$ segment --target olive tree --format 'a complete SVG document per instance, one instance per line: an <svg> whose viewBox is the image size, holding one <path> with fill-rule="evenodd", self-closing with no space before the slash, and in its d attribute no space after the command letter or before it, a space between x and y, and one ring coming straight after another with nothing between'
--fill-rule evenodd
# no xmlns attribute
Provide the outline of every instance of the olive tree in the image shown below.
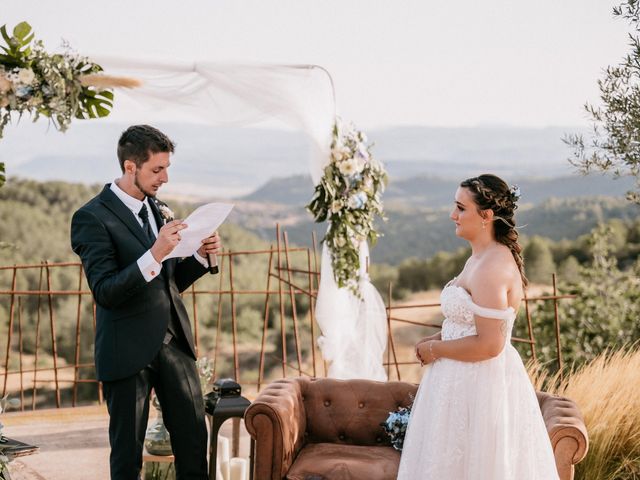
<svg viewBox="0 0 640 480"><path fill-rule="evenodd" d="M602 78L598 82L601 103L599 107L588 103L584 106L593 124L593 131L591 137L586 139L580 134L567 135L564 140L572 149L572 157L568 160L584 174L596 171L611 173L615 176L633 175L636 179L635 189L627 193L628 200L640 204L640 19L640 0L627 0L613 9L613 16L627 21L630 27L629 38L630 50L619 64L607 67Z"/></svg>

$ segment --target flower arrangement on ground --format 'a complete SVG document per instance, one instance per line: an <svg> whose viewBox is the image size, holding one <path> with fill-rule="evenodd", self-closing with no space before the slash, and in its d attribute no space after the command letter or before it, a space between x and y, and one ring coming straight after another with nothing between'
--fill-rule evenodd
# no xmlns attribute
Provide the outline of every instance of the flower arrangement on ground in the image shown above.
<svg viewBox="0 0 640 480"><path fill-rule="evenodd" d="M373 245L380 235L373 226L376 215L384 219L383 206L381 197L387 182L387 175L382 164L372 157L365 134L350 124L343 124L338 118L333 129L333 136L330 162L325 168L321 179L307 208L313 215L316 222L330 221L329 229L323 240L330 250L335 280L340 288L349 288L354 294L359 295L359 273L360 269L359 246L362 241L370 241Z"/></svg>
<svg viewBox="0 0 640 480"><path fill-rule="evenodd" d="M208 358L208 357L204 356L197 359L196 363L196 367L198 371L203 396L205 396L212 391L212 383L214 375L213 366L213 361Z"/></svg>
<svg viewBox="0 0 640 480"><path fill-rule="evenodd" d="M405 435L410 418L411 412L411 406L407 407L400 407L394 412L390 412L388 418L381 425L389 437L390 437L392 446L397 450L402 451Z"/></svg>
<svg viewBox="0 0 640 480"><path fill-rule="evenodd" d="M4 397L0 399L0 414L2 413L10 407L15 407L19 406L20 402L18 399L9 399L7 394ZM0 478L4 478L3 473L5 472L7 464L9 463L9 458L4 454L2 449L0 449ZM2 430L3 432L4 425L0 422L0 445L6 442L6 440L3 436Z"/></svg>

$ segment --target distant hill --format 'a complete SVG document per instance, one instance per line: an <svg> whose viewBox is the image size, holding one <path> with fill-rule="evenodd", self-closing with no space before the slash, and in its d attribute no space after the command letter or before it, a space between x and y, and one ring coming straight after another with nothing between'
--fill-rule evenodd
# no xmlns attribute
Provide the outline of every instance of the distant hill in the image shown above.
<svg viewBox="0 0 640 480"><path fill-rule="evenodd" d="M73 211L97 192L101 188L98 184L91 187L63 182L41 182L11 179L0 190L0 215L7 226L0 235L0 241L15 245L15 248L0 249L0 263L5 264L37 261L44 259L63 261L77 258L71 253L68 236L70 217ZM451 251L467 244L455 236L452 222L449 218L450 200L446 199L446 206L425 206L421 204L404 203L399 206L391 205L387 208L388 222L379 225L384 236L372 250L372 259L378 263L397 264L408 257L429 258L441 250ZM597 223L617 218L628 220L640 218L640 207L629 203L621 197L582 196L570 198L550 198L539 203L525 203L517 212L518 225L527 225L519 231L524 236L540 235L554 240L573 239L590 231ZM235 201L235 207L222 230L227 248L237 249L274 242L276 222L287 232L291 243L302 245L311 245L311 233L315 230L321 239L326 230L326 224L315 224L302 203L292 206L262 201L243 201ZM181 203L163 194L161 198L168 201L178 216L183 216L194 209L194 205ZM566 179L562 182L548 181L556 190L563 185L571 185L570 179ZM534 191L533 184L529 190L523 187L523 192Z"/></svg>
<svg viewBox="0 0 640 480"><path fill-rule="evenodd" d="M447 128L406 126L368 132L370 140L374 142L374 154L387 165L390 175L394 177L403 177L423 175L457 179L489 171L507 177L521 177L527 175L547 178L568 174L572 170L566 160L570 151L561 139L568 133L575 133L581 130L575 127L521 128L507 127L481 127Z"/></svg>
<svg viewBox="0 0 640 480"><path fill-rule="evenodd" d="M292 206L297 205L305 205L310 199L314 191L314 187L310 176L302 175L280 178L273 178L248 195L243 196L238 199L242 200L256 202L269 202Z"/></svg>
<svg viewBox="0 0 640 480"><path fill-rule="evenodd" d="M634 185L630 178L615 180L598 175L584 177L574 174L567 160L570 152L561 140L565 133L579 131L571 126L540 129L499 127L467 128L396 127L367 132L377 158L384 162L390 175L390 182L384 198L389 221L380 228L385 234L371 254L377 262L397 263L410 256L426 258L441 250L450 250L465 244L454 237L448 215L455 189L461 179L487 172L496 173L520 185L523 194L517 222L529 225L521 231L523 235L543 235L553 239L570 238L586 233L598 221L613 218L638 218L639 207L626 202L622 196ZM309 245L311 231L315 229L322 237L327 225L314 225L304 206L312 196L313 186L308 176L308 142L300 132L270 129L218 127L175 123L158 125L178 143L170 172L170 183L163 188L162 198L195 202L216 198L235 198L235 207L229 220L269 241L273 241L276 222L286 229L292 242ZM57 179L72 183L103 184L119 175L115 151L116 141L127 125L99 121L76 124L66 135L46 128L46 124L31 124L26 121L8 128L0 145L0 159L5 162L10 181L17 176L43 181Z"/></svg>
<svg viewBox="0 0 640 480"><path fill-rule="evenodd" d="M585 176L576 175L553 178L515 178L510 181L519 185L522 192L522 202L528 204L538 204L551 198L570 198L586 196L601 196L624 197L626 192L634 187L634 179L627 177L616 179L598 174ZM391 178L384 196L385 203L389 206L412 208L422 207L436 208L451 205L454 193L459 183L464 177L455 180L430 176L417 176L409 178ZM278 203L294 207L305 205L311 197L313 189L310 177L300 175L291 177L272 179L250 194L240 198L248 201Z"/></svg>
<svg viewBox="0 0 640 480"><path fill-rule="evenodd" d="M492 127L460 128L412 127L408 126L372 130L367 132L376 157L384 162L392 178L397 179L429 176L456 180L488 171L510 178L522 177L549 178L568 175L572 170L566 159L570 152L560 139L567 133L579 131L576 127L530 128ZM248 195L271 179L308 174L308 141L301 132L261 128L240 128L171 123L157 125L176 141L177 147L170 173L171 181L164 190L201 199L217 197L227 198ZM0 146L0 158L7 163L7 174L40 180L62 180L87 184L100 183L113 179L119 172L115 153L118 136L127 126L104 119L84 123L80 122L64 134L47 127L46 122L32 124L24 119L19 126L9 125Z"/></svg>
<svg viewBox="0 0 640 480"><path fill-rule="evenodd" d="M421 208L387 209L388 222L379 225L381 231L384 235L371 251L372 259L378 263L397 264L408 257L429 258L440 251L453 251L468 244L455 236L453 224L449 217L450 207L438 208ZM524 226L519 230L523 238L535 235L543 236L553 240L574 239L589 232L596 224L616 218L627 220L635 220L640 218L640 207L630 203L622 198L602 197L582 197L578 198L553 198L536 205L527 205L518 210L516 217L518 225ZM311 240L311 232L315 230L320 240L324 234L327 225L314 224L308 213L300 207L293 208L285 215L282 211L273 216L269 216L269 209L265 209L256 221L255 212L249 215L243 213L242 205L238 205L234 221L265 239L274 239L274 225L282 219L289 219L281 225L287 232L291 242L308 245Z"/></svg>
<svg viewBox="0 0 640 480"><path fill-rule="evenodd" d="M228 198L249 192L273 177L286 176L296 173L309 172L306 162L307 142L302 134L288 131L259 129L217 128L200 125L168 124L160 126L177 144L170 172L170 181L163 190L189 196L194 199L219 198ZM22 128L11 128L0 143L0 158L6 161L7 174L43 181L60 180L89 184L109 182L120 174L116 153L117 140L127 125L97 121L89 123L80 123L64 134L55 131L43 132L41 125L20 124Z"/></svg>

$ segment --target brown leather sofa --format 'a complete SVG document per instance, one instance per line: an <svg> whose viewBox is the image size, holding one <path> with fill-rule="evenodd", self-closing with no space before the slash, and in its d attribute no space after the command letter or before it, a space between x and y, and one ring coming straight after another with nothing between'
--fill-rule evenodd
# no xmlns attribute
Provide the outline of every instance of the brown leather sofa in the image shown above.
<svg viewBox="0 0 640 480"><path fill-rule="evenodd" d="M401 453L391 447L388 438L379 424L387 418L389 412L410 404L418 385L402 382L379 382L364 380L342 380L299 377L276 381L262 391L246 412L245 419L247 430L256 442L254 480L390 480L396 478ZM574 465L585 457L588 446L588 437L582 418L575 404L570 400L538 392L538 399L551 440L561 480L573 479Z"/></svg>

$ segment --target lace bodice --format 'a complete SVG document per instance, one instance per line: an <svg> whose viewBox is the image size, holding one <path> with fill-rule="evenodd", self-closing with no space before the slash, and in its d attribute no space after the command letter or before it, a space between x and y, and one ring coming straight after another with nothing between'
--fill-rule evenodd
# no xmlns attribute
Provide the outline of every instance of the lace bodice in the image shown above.
<svg viewBox="0 0 640 480"><path fill-rule="evenodd" d="M500 321L507 322L506 329L507 341L510 340L511 331L516 314L512 306L504 310L487 308L479 306L473 302L471 296L464 288L450 283L443 290L441 294L441 306L445 319L442 325L442 340L450 340L476 334L476 329L474 315L477 315L488 318L494 318Z"/></svg>

